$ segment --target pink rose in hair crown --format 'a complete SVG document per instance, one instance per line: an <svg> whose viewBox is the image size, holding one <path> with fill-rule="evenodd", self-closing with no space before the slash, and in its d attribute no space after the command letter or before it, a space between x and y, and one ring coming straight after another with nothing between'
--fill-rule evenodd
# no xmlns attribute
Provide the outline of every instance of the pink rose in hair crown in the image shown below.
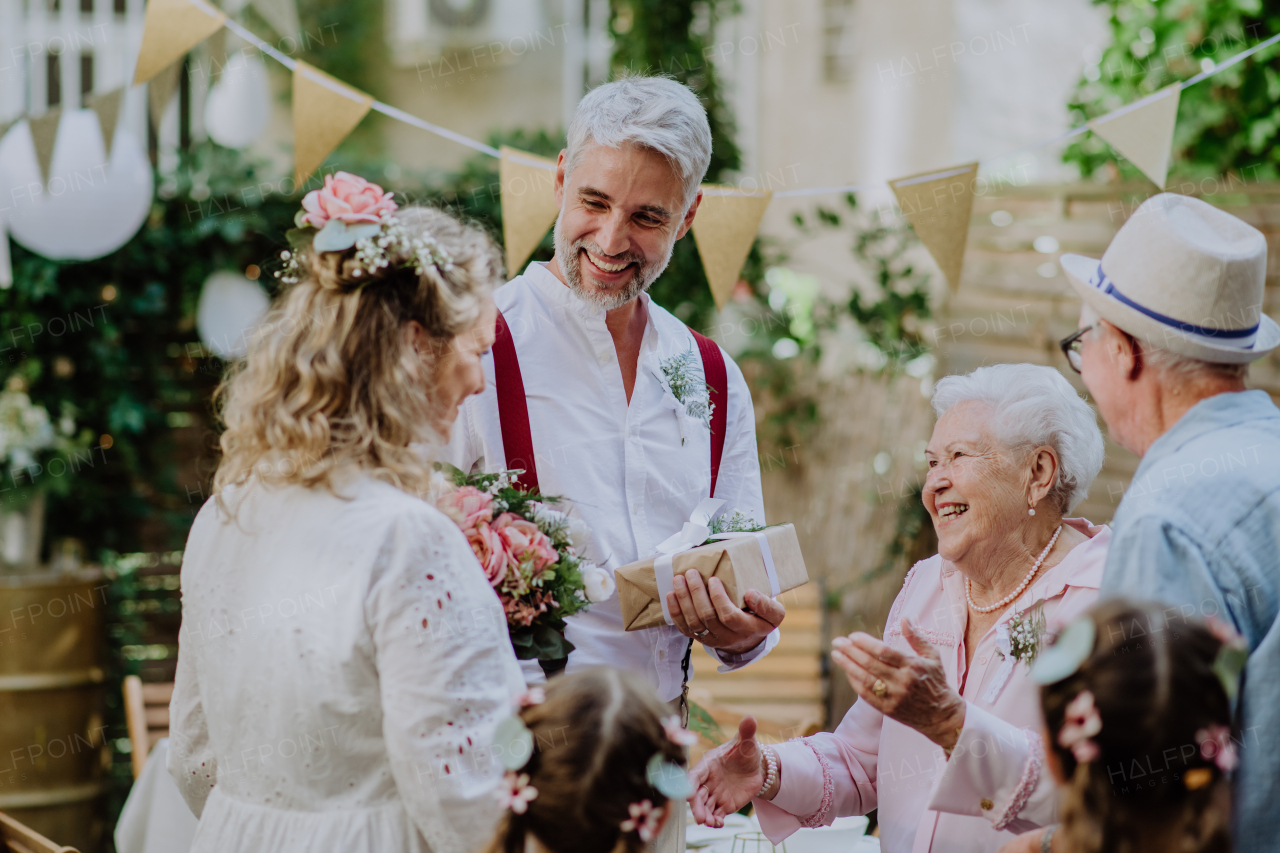
<svg viewBox="0 0 1280 853"><path fill-rule="evenodd" d="M533 562L534 570L539 571L557 562L559 557L550 539L538 529L537 525L510 513L503 513L492 524L494 531L503 539L510 554L520 563L530 558Z"/></svg>
<svg viewBox="0 0 1280 853"><path fill-rule="evenodd" d="M443 498L437 503L438 507L464 530L468 530L480 523L492 521L492 507L493 499L491 495L472 486L463 486Z"/></svg>
<svg viewBox="0 0 1280 853"><path fill-rule="evenodd" d="M1100 749L1092 738L1100 732L1102 727L1101 719L1094 703L1094 696L1089 690L1083 690L1065 707L1064 722L1058 734L1058 742L1063 748L1070 749L1077 762L1086 763L1096 760L1100 754Z"/></svg>
<svg viewBox="0 0 1280 853"><path fill-rule="evenodd" d="M335 174L326 175L323 188L309 192L301 202L306 212L301 221L318 229L322 228L331 220L338 220L349 224L378 222L382 214L393 212L399 208L392 199L393 193L384 191L381 187L349 173L340 171Z"/></svg>
<svg viewBox="0 0 1280 853"><path fill-rule="evenodd" d="M465 531L469 543L481 565L492 587L498 587L505 577L507 567L512 560L502 537L486 523L482 522Z"/></svg>

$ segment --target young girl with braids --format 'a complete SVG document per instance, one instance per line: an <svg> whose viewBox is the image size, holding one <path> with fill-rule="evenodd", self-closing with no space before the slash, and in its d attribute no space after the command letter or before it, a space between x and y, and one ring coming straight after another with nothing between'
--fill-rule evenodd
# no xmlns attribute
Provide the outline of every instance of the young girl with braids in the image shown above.
<svg viewBox="0 0 1280 853"><path fill-rule="evenodd" d="M1221 623L1204 624L1157 605L1112 599L1064 629L1053 646L1042 652L1030 675L1041 684L1050 765L1064 786L1060 825L1047 831L1040 848L1067 853L1230 853L1229 775L1237 761L1229 698L1244 657L1239 643Z"/></svg>
<svg viewBox="0 0 1280 853"><path fill-rule="evenodd" d="M598 667L562 676L526 694L514 719L500 725L495 740L500 752L511 757L500 799L507 810L487 853L612 853L637 853L651 847L665 828L679 826L691 788L685 771L686 747L696 739L644 681L617 669Z"/></svg>

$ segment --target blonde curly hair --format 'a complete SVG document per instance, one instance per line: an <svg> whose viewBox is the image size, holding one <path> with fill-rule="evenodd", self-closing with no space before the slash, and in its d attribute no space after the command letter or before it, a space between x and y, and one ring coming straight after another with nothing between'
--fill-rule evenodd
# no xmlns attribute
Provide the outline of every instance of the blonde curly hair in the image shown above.
<svg viewBox="0 0 1280 853"><path fill-rule="evenodd" d="M430 389L455 337L476 324L494 287L502 282L500 250L484 231L435 208L402 207L395 215L409 232L431 237L452 259L453 267L426 266L419 275L411 258L392 258L391 265L372 274L355 263L355 250L322 253L307 249L301 263L305 275L277 298L252 340L247 356L228 370L214 397L224 430L220 439L222 456L212 490L222 505L225 489L254 479L267 484L333 488L335 470L352 464L406 491L423 495L431 486L431 463L410 445L443 443L449 428ZM406 346L403 329L409 321L417 321L432 339L431 351L416 356Z"/></svg>

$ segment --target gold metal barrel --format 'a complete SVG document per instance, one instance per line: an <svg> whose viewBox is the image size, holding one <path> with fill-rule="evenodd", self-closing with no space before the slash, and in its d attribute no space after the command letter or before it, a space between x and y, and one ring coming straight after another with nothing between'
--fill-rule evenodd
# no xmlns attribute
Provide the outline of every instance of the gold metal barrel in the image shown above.
<svg viewBox="0 0 1280 853"><path fill-rule="evenodd" d="M96 570L66 575L0 576L0 809L53 841L87 852L99 849L102 834L101 795L104 791L103 770L108 758L103 710L104 653L107 582Z"/></svg>

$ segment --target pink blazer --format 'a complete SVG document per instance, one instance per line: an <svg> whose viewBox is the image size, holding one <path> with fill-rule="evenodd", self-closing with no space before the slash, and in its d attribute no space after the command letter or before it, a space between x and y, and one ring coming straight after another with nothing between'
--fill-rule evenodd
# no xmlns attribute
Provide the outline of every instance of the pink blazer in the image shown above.
<svg viewBox="0 0 1280 853"><path fill-rule="evenodd" d="M913 566L891 608L885 640L894 648L913 653L900 631L900 618L906 615L939 650L950 684L960 691L967 704L964 729L951 758L919 732L885 717L861 699L853 705L834 733L822 733L776 746L783 766L780 788L772 801L754 801L763 831L776 844L802 826L830 825L836 817L863 814L877 808L882 848L887 853L982 853L996 850L1018 833L1056 821L1056 788L1044 758L1038 687L1029 679L1027 666L1008 655L1008 622L1043 599L1047 631L1058 632L1097 600L1111 529L1078 518L1064 521L1090 537L1032 584L980 641L966 674L964 641L967 612L963 574L936 555Z"/></svg>

